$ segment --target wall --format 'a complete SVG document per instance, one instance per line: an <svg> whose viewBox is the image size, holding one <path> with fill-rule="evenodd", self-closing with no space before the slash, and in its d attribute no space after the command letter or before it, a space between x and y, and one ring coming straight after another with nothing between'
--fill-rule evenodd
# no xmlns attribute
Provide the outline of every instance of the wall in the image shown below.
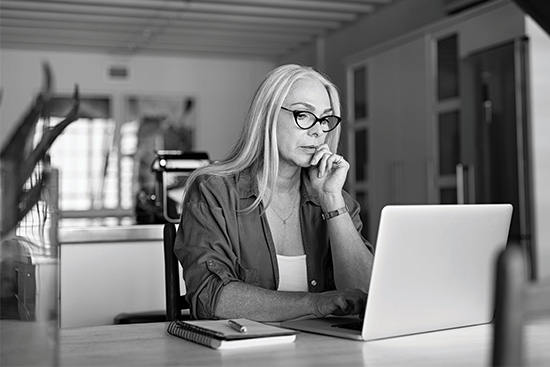
<svg viewBox="0 0 550 367"><path fill-rule="evenodd" d="M207 151L212 159L221 159L227 154L238 136L252 95L266 73L273 68L274 63L262 60L201 58L197 57L170 57L136 56L124 58L114 56L95 54L10 50L2 49L0 56L0 85L3 91L0 113L0 139L2 146L12 133L14 127L43 83L41 62L46 60L50 63L54 78L54 88L56 92L71 93L75 84L79 85L81 94L107 93L113 95L115 119L122 116L121 105L122 97L127 93L168 94L173 95L191 95L197 97L197 123L195 149ZM123 64L128 66L130 71L129 80L123 82L106 80L107 67L113 64Z"/></svg>

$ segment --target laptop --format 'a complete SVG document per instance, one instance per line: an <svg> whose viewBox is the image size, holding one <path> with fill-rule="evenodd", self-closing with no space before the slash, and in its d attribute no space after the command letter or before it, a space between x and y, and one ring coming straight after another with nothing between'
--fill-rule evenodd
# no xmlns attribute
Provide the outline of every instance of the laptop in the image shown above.
<svg viewBox="0 0 550 367"><path fill-rule="evenodd" d="M348 317L303 318L282 322L281 327L357 340L372 340L488 323L492 321L494 312L493 300L496 259L499 252L506 247L513 208L510 204L472 204L468 205L397 205L384 207L381 216L369 292L363 319Z"/></svg>

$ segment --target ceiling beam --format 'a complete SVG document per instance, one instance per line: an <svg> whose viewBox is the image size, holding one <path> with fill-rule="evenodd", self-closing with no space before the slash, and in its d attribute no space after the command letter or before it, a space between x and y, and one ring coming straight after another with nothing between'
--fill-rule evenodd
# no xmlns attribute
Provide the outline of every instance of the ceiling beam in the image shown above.
<svg viewBox="0 0 550 367"><path fill-rule="evenodd" d="M291 34L315 34L320 28L316 27L312 27L285 25L285 27L275 24L257 24L220 21L209 23L202 20L186 20L178 23L166 21L164 22L160 21L155 22L145 18L141 19L125 18L109 16L71 15L54 13L34 12L8 10L1 13L2 21L0 24L18 24L22 26L26 26L39 25L43 28L64 26L77 28L86 27L111 27L114 29L128 27L142 27L147 26L151 27L169 25L175 29L210 29L263 32L273 32Z"/></svg>
<svg viewBox="0 0 550 367"><path fill-rule="evenodd" d="M70 0L40 1L2 0L2 9L15 10L48 11L71 13L91 13L106 15L121 15L122 13L130 15L167 16L172 16L176 13L200 13L277 18L311 19L344 22L356 20L357 16L356 12L347 12L334 10L324 11L313 8L309 9L287 8L283 6L253 6L234 4L177 1L179 2L142 0L132 0L131 2L115 0L78 1Z"/></svg>
<svg viewBox="0 0 550 367"><path fill-rule="evenodd" d="M155 29L151 29L146 32L137 32L135 26L109 24L98 27L98 24L66 23L46 24L38 22L25 22L10 20L4 20L0 25L0 29L5 35L11 33L32 35L36 32L40 33L47 32L57 32L61 34L64 32L80 32L112 34L142 35L146 38L160 34ZM310 39L313 35L304 33L298 33L275 32L268 30L264 31L258 30L251 32L248 30L211 29L210 27L173 27L168 30L163 30L162 34L176 37L185 36L195 36L206 35L214 37L225 38L259 39L266 40L284 40L290 42L295 42L304 41Z"/></svg>
<svg viewBox="0 0 550 367"><path fill-rule="evenodd" d="M20 3L8 0L3 0L0 7L3 13L11 11L22 11L37 15L50 13L57 17L67 16L71 19L78 15L83 21L96 18L113 17L123 19L133 19L137 21L153 23L161 21L167 23L183 22L188 20L195 21L223 22L253 24L265 24L278 25L282 27L291 26L302 27L310 27L322 29L337 29L342 22L316 19L304 19L277 17L267 17L244 15L227 14L196 12L182 12L178 13L170 12L163 12L157 13L154 17L151 13L141 10L121 10L116 12L108 11L108 9L101 9L77 11L62 7L54 9L47 6L38 6L31 9L22 9L16 6L10 6L14 3L18 4Z"/></svg>
<svg viewBox="0 0 550 367"><path fill-rule="evenodd" d="M75 31L67 32L63 30L44 30L37 34L34 30L22 30L18 28L8 27L2 27L2 39L8 41L30 39L39 39L46 43L53 39L58 41L65 40L82 40L82 42L105 42L106 44L125 45L129 42L141 42L146 43L154 41L155 43L168 45L187 44L202 44L211 46L230 45L238 46L243 45L260 48L265 45L271 48L278 48L283 50L292 46L296 41L289 39L283 39L275 36L269 37L265 36L263 37L252 34L244 36L235 37L231 35L226 35L202 33L186 34L164 34L149 38L145 38L138 40L133 40L133 34L129 33L118 33L114 35L99 30L91 31Z"/></svg>

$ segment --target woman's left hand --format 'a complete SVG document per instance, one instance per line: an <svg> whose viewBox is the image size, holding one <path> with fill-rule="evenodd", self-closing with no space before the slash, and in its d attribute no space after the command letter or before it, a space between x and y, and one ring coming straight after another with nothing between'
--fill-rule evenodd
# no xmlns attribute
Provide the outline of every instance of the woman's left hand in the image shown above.
<svg viewBox="0 0 550 367"><path fill-rule="evenodd" d="M327 144L323 144L318 147L311 160L311 166L309 170L309 174L312 185L319 195L328 194L340 194L345 182L350 165L342 156L331 152Z"/></svg>

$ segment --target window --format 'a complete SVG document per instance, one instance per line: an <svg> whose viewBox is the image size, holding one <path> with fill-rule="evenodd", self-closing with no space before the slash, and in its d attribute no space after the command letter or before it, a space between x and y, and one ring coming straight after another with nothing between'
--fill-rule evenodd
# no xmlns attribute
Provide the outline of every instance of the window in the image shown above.
<svg viewBox="0 0 550 367"><path fill-rule="evenodd" d="M353 71L353 97L353 104L354 116L355 120L359 120L367 118L368 113L367 98L367 70L366 66L362 66L357 68Z"/></svg>
<svg viewBox="0 0 550 367"><path fill-rule="evenodd" d="M348 68L348 91L351 103L348 108L349 114L349 123L345 124L347 131L347 135L349 144L348 149L351 167L348 176L348 189L351 195L355 197L361 206L361 217L364 225L363 232L366 238L372 241L375 239L370 238L369 197L369 137L370 119L369 121L368 67L368 63L362 63Z"/></svg>
<svg viewBox="0 0 550 367"><path fill-rule="evenodd" d="M49 151L52 166L59 169L59 206L61 217L60 226L112 225L131 224L136 222L136 209L138 192L146 187L148 198L154 201L154 175L151 169L156 150L163 149L193 150L194 98L126 96L122 99L124 115L120 120L125 122L116 121L113 115L113 99L109 96L81 96L80 101L79 118L70 124L54 142ZM73 104L70 96L57 96L52 99L49 120L39 120L35 136L37 142L40 138L44 124L53 127L65 118Z"/></svg>
<svg viewBox="0 0 550 367"><path fill-rule="evenodd" d="M439 171L440 175L451 175L456 174L456 166L459 162L459 143L460 145L459 136L459 129L460 117L458 111L454 111L446 113L441 113L439 116L439 163Z"/></svg>
<svg viewBox="0 0 550 367"><path fill-rule="evenodd" d="M110 98L105 96L87 97L80 97L79 118L71 123L54 142L49 151L52 166L59 169L59 207L61 214L60 225L75 225L106 224L114 218L121 218L131 213L122 213L118 211L119 205L119 188L117 184L118 169L117 164L118 153L114 139L117 125L112 117L112 107ZM40 120L37 127L36 139L40 139L42 128L46 124L51 127L61 122L68 113L72 105L72 97L57 96L51 99L49 120Z"/></svg>
<svg viewBox="0 0 550 367"><path fill-rule="evenodd" d="M441 101L446 99L458 97L459 93L459 66L458 43L458 36L455 34L439 40L438 39L437 48L437 86L438 100Z"/></svg>
<svg viewBox="0 0 550 367"><path fill-rule="evenodd" d="M460 115L461 110L460 93L459 43L457 34L449 34L436 39L434 43L436 50L435 63L437 67L436 78L436 89L434 98L436 111L436 134L434 138L437 142L437 151L436 155L438 162L436 176L436 196L435 201L441 203L456 203L456 167L460 159Z"/></svg>

